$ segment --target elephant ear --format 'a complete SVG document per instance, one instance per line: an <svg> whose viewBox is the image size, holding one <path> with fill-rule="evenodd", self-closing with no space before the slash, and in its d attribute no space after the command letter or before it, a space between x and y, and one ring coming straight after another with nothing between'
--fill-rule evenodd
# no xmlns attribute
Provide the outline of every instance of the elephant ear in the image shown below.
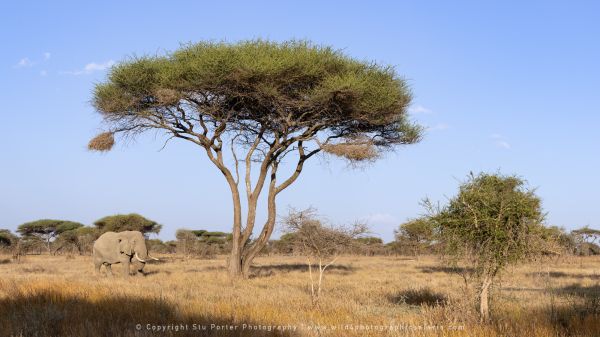
<svg viewBox="0 0 600 337"><path fill-rule="evenodd" d="M127 255L133 255L133 245L129 240L125 239L119 239L119 252Z"/></svg>

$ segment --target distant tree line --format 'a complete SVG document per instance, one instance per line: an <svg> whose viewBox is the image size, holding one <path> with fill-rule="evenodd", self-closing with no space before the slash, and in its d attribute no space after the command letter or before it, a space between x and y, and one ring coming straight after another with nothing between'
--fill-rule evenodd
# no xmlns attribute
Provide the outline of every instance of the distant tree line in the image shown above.
<svg viewBox="0 0 600 337"><path fill-rule="evenodd" d="M15 234L7 229L0 229L0 252L14 252L18 250L21 255L32 254L72 254L91 255L93 242L104 232L113 231L138 230L148 237L147 245L152 252L164 254L179 254L189 257L212 258L218 255L228 254L231 248L231 233L205 230L179 229L176 233L176 240L166 242L156 238L150 238L150 234L159 234L162 227L159 223L148 219L138 214L120 214L100 218L89 227L77 222L65 220L43 219L21 224ZM394 231L395 236L393 241L386 243L380 238L366 234L353 238L353 244L343 247L342 253L347 255L378 256L400 255L404 256L439 255L444 254L445 244L437 232L436 225L430 218L424 216L404 222ZM545 255L574 255L579 256L600 255L600 231L586 226L569 232L563 228L555 226L543 227L541 235L553 244L543 248ZM298 237L294 231L287 231L277 239L270 240L260 254L267 255L299 255L302 251L297 247Z"/></svg>
<svg viewBox="0 0 600 337"><path fill-rule="evenodd" d="M21 224L17 229L15 235L6 229L0 229L0 251L11 252L17 256L31 254L40 254L44 253L53 255L60 254L70 254L89 255L92 251L93 242L104 232L113 231L138 230L147 235L154 233L158 234L162 226L156 222L148 219L138 214L119 214L105 217L94 222L91 227L74 221L51 219L42 219Z"/></svg>

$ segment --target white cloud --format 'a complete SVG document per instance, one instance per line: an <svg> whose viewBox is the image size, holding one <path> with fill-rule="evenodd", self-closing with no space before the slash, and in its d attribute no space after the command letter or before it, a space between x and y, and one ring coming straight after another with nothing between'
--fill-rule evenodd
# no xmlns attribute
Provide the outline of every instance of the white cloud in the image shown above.
<svg viewBox="0 0 600 337"><path fill-rule="evenodd" d="M107 69L114 65L116 63L112 60L110 60L103 63L96 63L94 62L86 64L83 69L74 71L69 71L63 73L74 75L81 75L90 74L97 71L102 71Z"/></svg>
<svg viewBox="0 0 600 337"><path fill-rule="evenodd" d="M44 60L49 60L51 58L51 54L50 52L46 52L42 55L44 56Z"/></svg>
<svg viewBox="0 0 600 337"><path fill-rule="evenodd" d="M41 72L40 70L40 76L47 76L48 72L46 70L42 70Z"/></svg>
<svg viewBox="0 0 600 337"><path fill-rule="evenodd" d="M511 149L511 145L502 135L497 133L494 133L490 135L490 138L494 140L494 144L498 147L504 149Z"/></svg>
<svg viewBox="0 0 600 337"><path fill-rule="evenodd" d="M433 126L427 127L427 130L432 131L440 131L448 129L450 126L447 124L443 123L439 123Z"/></svg>
<svg viewBox="0 0 600 337"><path fill-rule="evenodd" d="M20 60L19 61L15 66L17 68L30 67L34 65L34 64L29 58L25 57Z"/></svg>
<svg viewBox="0 0 600 337"><path fill-rule="evenodd" d="M409 112L415 114L431 114L432 112L433 111L421 105L417 105L410 108L409 107Z"/></svg>
<svg viewBox="0 0 600 337"><path fill-rule="evenodd" d="M501 140L495 142L496 146L505 149L511 149L511 146L507 141Z"/></svg>

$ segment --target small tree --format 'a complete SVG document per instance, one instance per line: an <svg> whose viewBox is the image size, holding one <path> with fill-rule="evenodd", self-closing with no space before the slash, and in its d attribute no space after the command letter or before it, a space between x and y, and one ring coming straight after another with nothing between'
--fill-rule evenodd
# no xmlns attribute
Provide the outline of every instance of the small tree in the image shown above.
<svg viewBox="0 0 600 337"><path fill-rule="evenodd" d="M146 243L148 250L157 253L166 254L170 254L174 252L174 247L170 246L167 242L163 242L162 240L158 239L148 239L150 240L146 240Z"/></svg>
<svg viewBox="0 0 600 337"><path fill-rule="evenodd" d="M286 233L293 233L294 250L300 253L306 255L309 269L309 275L311 283L311 296L313 305L318 305L321 295L323 277L325 272L338 258L339 254L356 244L356 239L367 232L367 228L365 224L357 223L350 227L345 227L341 226L337 227L325 224L318 218L315 210L311 208L303 211L290 210L289 214L283 219L283 223ZM313 259L318 262L318 279L314 281L312 270Z"/></svg>
<svg viewBox="0 0 600 337"><path fill-rule="evenodd" d="M191 252L194 248L197 241L197 237L195 233L191 230L183 229L178 229L176 232L177 245L177 249L178 253L184 254L184 257L189 257Z"/></svg>
<svg viewBox="0 0 600 337"><path fill-rule="evenodd" d="M434 222L439 230L440 239L444 241L447 252L456 258L468 258L481 282L479 294L481 320L486 322L489 318L489 291L494 279L507 264L520 262L528 256L539 253L539 246L530 243L540 241L539 237L544 217L541 206L541 201L533 191L525 188L525 181L515 176L506 176L482 173L476 176L471 174L466 182L462 183L457 196L449 200L448 205L442 208L434 208L431 202L425 202L431 213L430 220Z"/></svg>
<svg viewBox="0 0 600 337"><path fill-rule="evenodd" d="M45 242L48 252L51 253L51 249L50 244L55 239L58 234L58 227L67 221L61 220L46 219L36 220L37 221L28 222L23 224L18 227L17 231L21 236L25 237L29 237L34 236Z"/></svg>
<svg viewBox="0 0 600 337"><path fill-rule="evenodd" d="M21 243L20 238L7 229L0 229L0 251L4 250L11 253L14 260L18 262L22 253L21 248Z"/></svg>
<svg viewBox="0 0 600 337"><path fill-rule="evenodd" d="M285 233L277 240L272 240L272 252L279 254L283 254L288 255L294 253L294 233Z"/></svg>
<svg viewBox="0 0 600 337"><path fill-rule="evenodd" d="M596 240L600 239L600 230L593 229L588 226L586 226L579 229L573 230L571 233L576 243L577 249L577 253L580 255L595 255L600 254L600 247L596 244Z"/></svg>
<svg viewBox="0 0 600 337"><path fill-rule="evenodd" d="M139 231L147 235L150 233L158 234L163 226L156 222L148 219L138 214L133 213L124 215L120 214L104 217L93 223L101 233L111 231L115 232L128 231Z"/></svg>
<svg viewBox="0 0 600 337"><path fill-rule="evenodd" d="M91 254L93 249L93 244L95 241L102 233L95 227L88 226L84 226L75 230L75 233L77 242L77 246L81 254Z"/></svg>
<svg viewBox="0 0 600 337"><path fill-rule="evenodd" d="M434 231L435 229L433 223L426 217L416 218L401 225L398 229L394 231L395 237L399 245L408 247L414 256L417 256L423 252L425 248L429 247L434 239Z"/></svg>
<svg viewBox="0 0 600 337"><path fill-rule="evenodd" d="M55 254L59 251L67 247L71 247L73 250L77 250L81 256L82 252L82 248L79 242L78 231L79 229L84 227L84 225L76 222L66 221L57 226L56 231L57 238L54 242L54 252Z"/></svg>
<svg viewBox="0 0 600 337"><path fill-rule="evenodd" d="M538 245L541 249L542 255L552 255L557 256L565 254L572 254L577 250L577 245L574 236L566 232L564 228L556 226L551 226L547 227L542 227L539 237L541 241Z"/></svg>
<svg viewBox="0 0 600 337"><path fill-rule="evenodd" d="M6 229L0 229L0 247L8 247L14 245L15 245L18 240L18 237L12 233L11 232L10 230Z"/></svg>
<svg viewBox="0 0 600 337"><path fill-rule="evenodd" d="M44 249L48 249L47 242L39 236L35 235L28 235L20 237L19 244L19 249L18 251L20 255L25 255L31 253L41 254Z"/></svg>
<svg viewBox="0 0 600 337"><path fill-rule="evenodd" d="M88 147L92 150L107 151L113 148L116 135L132 137L146 131L163 131L169 139L177 139L196 144L223 176L231 192L233 210L231 252L228 265L229 272L233 277L247 276L252 260L268 243L276 222L276 197L297 180L307 160L321 152L346 159L352 163L374 161L387 150L419 141L423 129L410 121L406 112L412 98L407 84L391 67L353 59L331 48L303 41L275 42L254 40L230 44L203 42L186 46L165 56L135 58L115 65L110 71L107 81L96 85L92 101L108 129L91 140ZM267 195L267 218L255 240L250 240L255 228L258 200L265 187ZM283 174L279 164L294 155L291 173ZM242 197L245 193L247 214L243 220Z"/></svg>
<svg viewBox="0 0 600 337"><path fill-rule="evenodd" d="M360 237L355 240L358 247L358 252L363 254L367 256L371 256L383 253L384 249L383 241L381 238L373 236L366 236L364 237Z"/></svg>

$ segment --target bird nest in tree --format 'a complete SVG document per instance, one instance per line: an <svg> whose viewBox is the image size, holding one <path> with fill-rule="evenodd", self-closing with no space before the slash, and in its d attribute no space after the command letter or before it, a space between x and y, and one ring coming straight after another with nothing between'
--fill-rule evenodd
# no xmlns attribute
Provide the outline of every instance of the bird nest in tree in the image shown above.
<svg viewBox="0 0 600 337"><path fill-rule="evenodd" d="M103 132L92 139L88 144L88 149L95 151L107 151L111 150L115 143L114 136L112 132Z"/></svg>
<svg viewBox="0 0 600 337"><path fill-rule="evenodd" d="M355 162L372 161L379 157L379 152L378 150L371 140L359 139L351 139L344 142L333 144L324 144L320 147L324 152L347 159L347 160Z"/></svg>

